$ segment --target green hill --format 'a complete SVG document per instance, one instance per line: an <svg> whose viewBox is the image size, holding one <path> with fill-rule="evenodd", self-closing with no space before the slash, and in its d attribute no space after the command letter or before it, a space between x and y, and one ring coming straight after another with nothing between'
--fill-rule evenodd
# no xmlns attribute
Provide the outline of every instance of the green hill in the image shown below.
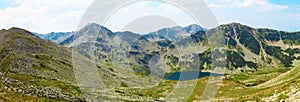
<svg viewBox="0 0 300 102"><path fill-rule="evenodd" d="M79 87L75 85L75 81L71 59L71 50L50 41L45 40L38 37L34 35L30 32L23 29L17 28L13 28L6 30L0 30L0 72L1 77L0 84L1 89L0 100L14 101L26 99L33 101L46 100L57 100L55 101L64 100L75 101L84 100L80 93ZM16 99L12 98L16 95Z"/></svg>

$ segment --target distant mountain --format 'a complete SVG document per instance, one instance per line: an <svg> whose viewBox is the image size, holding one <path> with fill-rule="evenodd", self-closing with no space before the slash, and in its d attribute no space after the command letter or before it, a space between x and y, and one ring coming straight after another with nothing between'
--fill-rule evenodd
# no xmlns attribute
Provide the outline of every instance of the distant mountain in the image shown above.
<svg viewBox="0 0 300 102"><path fill-rule="evenodd" d="M52 40L59 43L63 45L65 45L69 43L78 38L80 37L78 36L86 36L86 35L82 33L86 33L88 35L100 33L102 32L106 34L107 33L110 37L115 35L118 36L124 36L120 38L126 37L128 38L133 37L138 38L142 36L140 34L136 34L132 32L127 31L125 32L113 32L108 29L105 27L95 23L91 23L86 26L78 31L79 32L65 33L65 35L67 34L68 38L62 34L61 36L55 38L65 39L64 41L53 39ZM196 33L200 31L204 31L205 29L195 24L193 24L186 27L181 27L179 26L170 28L166 28L158 30L158 31L147 34L142 34L144 39L153 40L164 39L175 40L179 40L189 36ZM43 35L39 35L37 36L51 40L50 37L46 37ZM129 39L127 40L123 40L125 41L129 41ZM95 32L97 31L102 31L100 32ZM76 38L75 36L76 34Z"/></svg>
<svg viewBox="0 0 300 102"><path fill-rule="evenodd" d="M99 36L107 38L114 36L115 34L105 27L94 23L91 23L81 29L65 40L61 42L60 43L60 44L65 45L67 45L73 43L73 44L76 43L77 39L80 38L86 38L88 39L81 39L81 41L85 42L83 41L95 40L93 36ZM97 35L101 33L103 35ZM91 38L92 39L89 39L87 38ZM97 39L100 40L102 39ZM72 46L71 44L70 46Z"/></svg>
<svg viewBox="0 0 300 102"><path fill-rule="evenodd" d="M190 25L186 27L182 27L178 26L170 28L164 28L159 30L155 32L149 33L151 35L158 35L170 40L174 40L173 41L182 39L187 37L200 31L204 31L205 29L199 26L200 25L193 24L191 25Z"/></svg>
<svg viewBox="0 0 300 102"><path fill-rule="evenodd" d="M43 34L33 33L36 35L44 39L47 39L53 41L57 43L59 43L65 40L74 34L76 32L52 32L47 34Z"/></svg>
<svg viewBox="0 0 300 102"><path fill-rule="evenodd" d="M190 24L192 25L188 25L188 26L184 28L186 32L191 33L189 34L194 34L200 31L204 31L208 29L204 28L202 28L202 27L196 24Z"/></svg>
<svg viewBox="0 0 300 102"><path fill-rule="evenodd" d="M126 31L124 32L116 32L116 36L123 42L126 42L130 44L134 43L134 42L136 39L141 37L143 35L136 34L132 32Z"/></svg>

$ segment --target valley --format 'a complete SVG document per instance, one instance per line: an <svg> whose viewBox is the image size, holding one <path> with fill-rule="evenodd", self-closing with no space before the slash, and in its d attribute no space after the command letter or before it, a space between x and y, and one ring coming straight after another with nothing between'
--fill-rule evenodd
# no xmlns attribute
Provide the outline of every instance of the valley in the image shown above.
<svg viewBox="0 0 300 102"><path fill-rule="evenodd" d="M237 23L224 24L212 29L206 29L194 24L186 27L176 27L166 28L147 34L137 34L133 32L113 32L101 25L94 23L90 23L78 31L69 33L56 33L59 34L66 34L69 38L63 37L64 41L53 40L53 41L43 39L26 30L19 28L13 28L0 31L0 101L97 101L109 100L112 101L179 101L196 102L200 100L221 101L290 101L294 99L300 99L300 76L299 72L300 50L299 46L300 42L300 32L289 32L258 28L254 28ZM207 96L214 96L212 100ZM215 92L210 95L206 92Z"/></svg>

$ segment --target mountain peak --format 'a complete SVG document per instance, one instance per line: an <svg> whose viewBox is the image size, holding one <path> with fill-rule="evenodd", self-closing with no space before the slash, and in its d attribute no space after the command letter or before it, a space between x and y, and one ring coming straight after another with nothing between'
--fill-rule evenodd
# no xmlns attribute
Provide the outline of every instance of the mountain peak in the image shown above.
<svg viewBox="0 0 300 102"><path fill-rule="evenodd" d="M115 32L114 34L112 31L105 27L99 24L95 23L88 23L88 24L78 31L68 38L61 42L60 43L60 44L65 45L69 44L74 41L76 41L81 42L78 40L77 39L81 37L84 38L102 37L110 37L114 36Z"/></svg>
<svg viewBox="0 0 300 102"><path fill-rule="evenodd" d="M233 22L229 24L233 25L243 25L241 23L235 22Z"/></svg>
<svg viewBox="0 0 300 102"><path fill-rule="evenodd" d="M193 34L194 34L200 31L204 30L202 27L196 24L193 24L186 26L185 29L188 33Z"/></svg>
<svg viewBox="0 0 300 102"><path fill-rule="evenodd" d="M85 26L102 26L102 25L95 23L89 23Z"/></svg>
<svg viewBox="0 0 300 102"><path fill-rule="evenodd" d="M99 32L100 31L110 33L112 33L112 31L105 27L99 24L95 23L89 23L81 29L80 28L79 32L83 33L84 31L95 32L93 33L98 34ZM83 32L81 32L82 30Z"/></svg>
<svg viewBox="0 0 300 102"><path fill-rule="evenodd" d="M223 24L217 27L218 28L220 28L230 30L228 29L233 30L235 29L236 30L247 30L245 29L250 30L257 29L252 27L251 27L247 25L244 25L240 23L232 22L234 23Z"/></svg>
<svg viewBox="0 0 300 102"><path fill-rule="evenodd" d="M11 28L6 31L8 31L13 33L22 34L33 36L37 36L35 35L31 32L22 28L14 27Z"/></svg>
<svg viewBox="0 0 300 102"><path fill-rule="evenodd" d="M250 26L239 23L235 22L231 22L233 23L223 24L219 27L227 26L234 27L240 27L243 26L241 27L253 28L251 27Z"/></svg>
<svg viewBox="0 0 300 102"><path fill-rule="evenodd" d="M92 27L104 29L108 30L108 28L107 28L102 25L95 23L89 23L84 27L88 27L91 28Z"/></svg>
<svg viewBox="0 0 300 102"><path fill-rule="evenodd" d="M170 40L178 40L184 38L185 38L200 31L205 30L202 27L196 24L193 24L189 25L185 27L177 26L168 28L164 28L159 30L158 31L149 33L150 34L156 34L161 36Z"/></svg>
<svg viewBox="0 0 300 102"><path fill-rule="evenodd" d="M21 28L15 27L11 27L13 28L8 29L8 31L13 32L27 33L31 34L31 32L27 30Z"/></svg>
<svg viewBox="0 0 300 102"><path fill-rule="evenodd" d="M192 27L199 28L203 28L197 24L191 24L187 26L184 28Z"/></svg>

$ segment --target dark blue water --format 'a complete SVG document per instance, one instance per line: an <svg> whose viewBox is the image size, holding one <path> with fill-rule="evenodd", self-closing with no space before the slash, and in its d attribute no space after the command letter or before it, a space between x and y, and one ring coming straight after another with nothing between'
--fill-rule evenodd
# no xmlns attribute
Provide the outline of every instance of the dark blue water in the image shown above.
<svg viewBox="0 0 300 102"><path fill-rule="evenodd" d="M173 73L165 78L168 80L176 80L180 81L191 80L201 78L208 76L223 76L223 74L217 74L208 72L194 71L187 71L183 72L179 72Z"/></svg>

